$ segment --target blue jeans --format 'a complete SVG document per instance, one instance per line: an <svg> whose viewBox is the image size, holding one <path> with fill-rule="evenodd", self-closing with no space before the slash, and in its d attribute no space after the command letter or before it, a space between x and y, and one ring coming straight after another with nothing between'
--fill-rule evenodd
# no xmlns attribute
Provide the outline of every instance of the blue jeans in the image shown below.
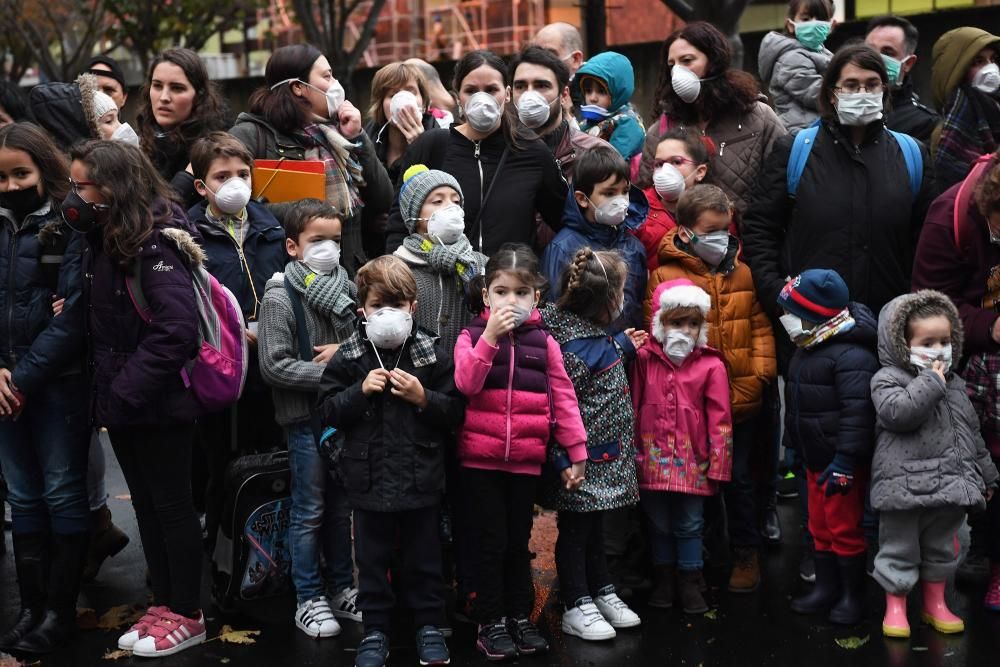
<svg viewBox="0 0 1000 667"><path fill-rule="evenodd" d="M12 511L13 532L18 533L51 532L66 535L83 533L89 529L90 518L86 482L90 430L88 425L87 406L88 387L83 376L60 377L27 398L24 410L16 421L8 420L0 421L0 460L9 489L8 501Z"/></svg>
<svg viewBox="0 0 1000 667"><path fill-rule="evenodd" d="M289 533L292 562L292 578L299 604L326 593L324 587L324 575L337 593L353 585L353 568L351 534L351 515L342 489L332 481L325 462L318 453L314 435L308 423L299 423L286 427L291 475L291 491L292 503ZM321 555L325 562L325 573L321 571Z"/></svg>
<svg viewBox="0 0 1000 667"><path fill-rule="evenodd" d="M676 565L681 571L694 571L703 569L702 548L704 496L658 491L642 491L640 495L642 507L649 523L652 558L654 565Z"/></svg>

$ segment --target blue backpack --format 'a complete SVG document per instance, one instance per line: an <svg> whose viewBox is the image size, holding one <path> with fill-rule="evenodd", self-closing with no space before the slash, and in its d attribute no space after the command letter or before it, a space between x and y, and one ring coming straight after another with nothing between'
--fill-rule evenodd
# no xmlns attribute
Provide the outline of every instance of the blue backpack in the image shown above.
<svg viewBox="0 0 1000 667"><path fill-rule="evenodd" d="M795 197L798 185L820 128L820 121L817 120L813 125L802 130L795 136L787 168L787 192L790 197ZM922 185L923 162L918 141L906 134L887 129L888 133L893 136L901 149L909 176L912 195L915 200L918 195Z"/></svg>

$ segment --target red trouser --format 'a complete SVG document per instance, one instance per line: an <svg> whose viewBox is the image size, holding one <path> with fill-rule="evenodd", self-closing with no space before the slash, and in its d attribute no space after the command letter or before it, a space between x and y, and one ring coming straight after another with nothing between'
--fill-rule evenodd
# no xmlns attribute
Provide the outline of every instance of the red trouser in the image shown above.
<svg viewBox="0 0 1000 667"><path fill-rule="evenodd" d="M817 551L833 552L839 556L854 556L865 552L865 544L862 524L864 512L864 500L868 485L869 469L865 467L854 471L854 484L846 495L838 493L828 497L825 494L826 484L821 485L816 482L821 473L807 470L809 529Z"/></svg>

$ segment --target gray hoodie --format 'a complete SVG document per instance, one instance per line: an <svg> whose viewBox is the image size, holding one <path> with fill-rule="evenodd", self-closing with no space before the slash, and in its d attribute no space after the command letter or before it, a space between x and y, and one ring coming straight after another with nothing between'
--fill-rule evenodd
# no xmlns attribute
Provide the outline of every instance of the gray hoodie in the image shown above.
<svg viewBox="0 0 1000 667"><path fill-rule="evenodd" d="M952 355L956 363L962 354L962 327L957 310L945 294L930 289L895 298L883 308L879 318L879 357L883 367L872 379L871 390L877 416L875 452L872 465L871 504L878 511L944 507L985 507L984 490L997 482L998 474L980 434L979 420L966 393L964 380L953 370L946 374L947 383L931 370L920 370L911 363L906 327L909 316L921 307L932 305L945 310L952 326Z"/></svg>
<svg viewBox="0 0 1000 667"><path fill-rule="evenodd" d="M819 116L817 102L820 92L823 75L832 56L831 52L825 48L818 52L808 50L792 36L777 32L770 32L763 38L758 55L760 77L768 89L777 113L787 130L792 134L812 124Z"/></svg>

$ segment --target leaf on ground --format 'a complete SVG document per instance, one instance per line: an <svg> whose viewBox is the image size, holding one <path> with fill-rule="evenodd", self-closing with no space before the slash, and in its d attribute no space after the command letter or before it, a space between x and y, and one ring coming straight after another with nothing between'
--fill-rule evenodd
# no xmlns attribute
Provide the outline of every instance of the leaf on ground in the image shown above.
<svg viewBox="0 0 1000 667"><path fill-rule="evenodd" d="M252 637L262 634L260 630L234 630L230 625L224 625L221 630L220 634L218 638L224 643L241 644L255 644L256 640Z"/></svg>
<svg viewBox="0 0 1000 667"><path fill-rule="evenodd" d="M143 609L134 605L120 605L111 608L101 616L97 623L97 628L108 631L114 630L133 625L144 613Z"/></svg>
<svg viewBox="0 0 1000 667"><path fill-rule="evenodd" d="M717 620L717 609L710 609L703 614L704 617L711 620Z"/></svg>
<svg viewBox="0 0 1000 667"><path fill-rule="evenodd" d="M90 608L78 608L76 615L76 624L78 629L83 630L93 630L97 628L98 620L95 610Z"/></svg>
<svg viewBox="0 0 1000 667"><path fill-rule="evenodd" d="M109 650L102 656L102 660L115 661L123 658L127 658L132 656L132 652L127 650L120 650Z"/></svg>
<svg viewBox="0 0 1000 667"><path fill-rule="evenodd" d="M868 643L870 639L870 635L866 635L861 638L853 636L844 638L839 638L835 639L835 643L841 648L851 650L855 650Z"/></svg>

